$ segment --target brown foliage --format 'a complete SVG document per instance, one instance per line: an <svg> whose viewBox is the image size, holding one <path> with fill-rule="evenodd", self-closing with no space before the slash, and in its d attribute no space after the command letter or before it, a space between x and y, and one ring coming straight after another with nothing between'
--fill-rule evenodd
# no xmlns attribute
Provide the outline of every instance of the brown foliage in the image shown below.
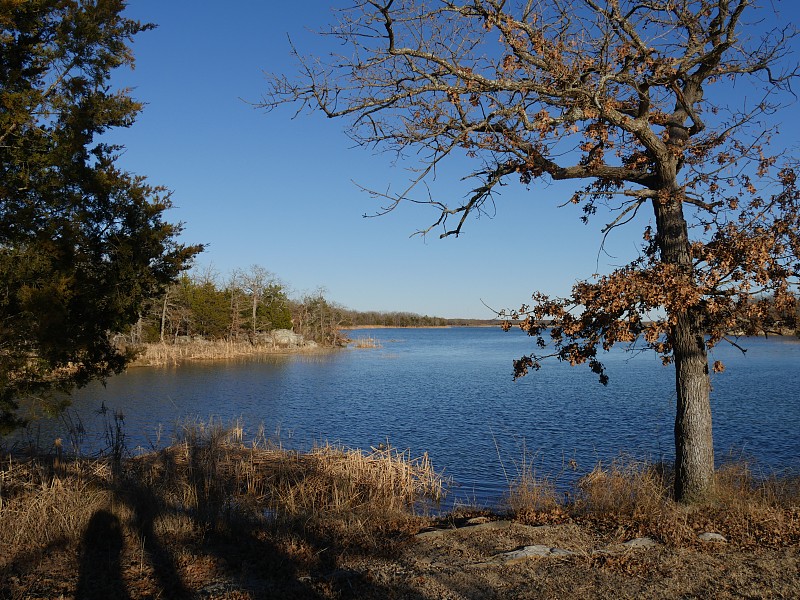
<svg viewBox="0 0 800 600"><path fill-rule="evenodd" d="M707 350L731 332L754 334L798 329L796 290L800 273L800 200L793 161L770 150L770 116L791 101L790 86L799 70L788 54L796 32L765 9L757 14L750 0L656 0L642 4L629 0L561 0L513 3L479 0L470 3L362 0L339 12L339 23L328 32L350 50L330 63L300 56L300 80L276 76L262 105L267 109L292 101L350 121L348 133L359 143L419 157L418 174L400 194L373 193L387 202L380 215L407 201L432 205L439 216L422 234L441 228L441 237L458 236L468 217L493 204L497 187L516 177L521 182L582 180L584 185L566 202L582 206L584 223L603 210L610 214L603 235L631 223L651 208L639 257L607 274L578 282L565 299L534 293L532 304L502 313L536 339L537 349L513 363L515 378L539 368L543 358L554 357L572 365L587 364L604 384L608 379L598 354L618 343L652 350L677 368L676 496L703 496L708 490L713 469ZM413 193L445 158L462 153L481 162L470 175L480 183L457 205ZM755 103L740 93L743 87L759 96ZM747 21L763 19L755 28Z"/></svg>
<svg viewBox="0 0 800 600"><path fill-rule="evenodd" d="M665 464L653 464L622 457L607 464L599 464L577 482L573 493L558 497L550 480L533 478L531 473L517 481L509 493L509 507L516 518L531 524L575 522L590 526L601 536L620 543L635 537L647 536L674 547L699 547L698 533L715 532L724 535L730 544L743 549L788 547L800 543L800 522L798 512L800 497L800 480L797 476L757 475L751 464L743 460L734 460L722 466L715 475L713 493L705 503L689 508L674 501L670 494L674 472ZM540 495L530 495L530 490L538 490Z"/></svg>

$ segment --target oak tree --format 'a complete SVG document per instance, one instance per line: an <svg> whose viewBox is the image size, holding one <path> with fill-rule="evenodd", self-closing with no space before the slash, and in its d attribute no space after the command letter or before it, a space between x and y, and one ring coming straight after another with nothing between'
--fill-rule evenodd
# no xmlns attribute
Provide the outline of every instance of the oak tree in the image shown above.
<svg viewBox="0 0 800 600"><path fill-rule="evenodd" d="M709 372L724 365L709 366L708 351L736 330L749 335L796 327L796 292L800 267L800 216L796 175L790 159L769 154L769 141L780 123L772 115L786 103L797 68L789 53L795 30L749 0L461 0L357 0L352 8L338 12L338 22L327 33L339 42L330 59L299 57L300 77L273 76L262 106L269 108L292 101L348 121L347 133L360 144L420 157L419 173L403 193L383 195L387 212L403 201L430 203L438 209L435 224L443 236L458 236L469 217L495 201L499 186L514 178L529 187L541 181L576 181L577 187L565 204L580 205L585 221L602 211L610 216L602 234L638 223L630 234L641 241L640 254L628 264L577 283L567 298L535 293L532 302L506 315L536 340L536 351L514 362L515 376L522 376L548 356L576 365L585 363L606 383L602 352L619 343L651 349L675 367L677 400L675 427L675 498L686 501L701 500L711 491L714 467ZM476 159L474 191L453 203L416 192L443 160L458 154ZM517 274L533 268L523 256ZM646 210L651 218L645 227L640 219Z"/></svg>
<svg viewBox="0 0 800 600"><path fill-rule="evenodd" d="M165 220L165 212L171 207L170 192L116 166L121 147L110 145L101 137L111 129L131 126L141 107L125 90L113 90L109 80L114 68L134 65L129 45L134 35L152 27L122 16L126 3L121 0L0 0L0 283L0 430L15 425L18 401L25 396L38 396L54 389L64 390L121 371L129 357L112 343L111 333L121 332L137 321L145 298L157 296L202 247L181 245L176 239L182 228Z"/></svg>

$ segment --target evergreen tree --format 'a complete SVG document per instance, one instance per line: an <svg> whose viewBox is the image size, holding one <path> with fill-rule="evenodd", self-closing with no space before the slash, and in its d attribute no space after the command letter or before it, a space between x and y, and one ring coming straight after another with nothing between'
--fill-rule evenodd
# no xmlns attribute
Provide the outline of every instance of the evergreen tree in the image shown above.
<svg viewBox="0 0 800 600"><path fill-rule="evenodd" d="M202 248L177 243L181 226L164 221L164 212L171 206L169 191L149 185L143 177L124 172L115 165L121 147L105 144L98 138L114 127L129 127L142 107L125 92L110 87L110 73L117 67L134 64L129 44L134 35L153 27L121 16L126 3L120 0L0 0L0 280L4 284L0 296L0 425L4 430L16 424L15 410L21 397L44 394L53 389L66 389L121 371L129 356L112 345L110 333L122 331L137 320L145 298L158 294Z"/></svg>

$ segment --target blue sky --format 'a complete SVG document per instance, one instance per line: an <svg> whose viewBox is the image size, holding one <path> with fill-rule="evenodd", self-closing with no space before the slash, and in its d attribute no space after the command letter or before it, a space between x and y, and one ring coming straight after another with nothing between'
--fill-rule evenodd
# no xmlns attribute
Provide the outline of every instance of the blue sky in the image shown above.
<svg viewBox="0 0 800 600"><path fill-rule="evenodd" d="M231 269L258 264L275 273L296 296L323 286L327 298L357 310L408 311L438 316L490 318L494 315L483 303L495 308L518 307L536 290L565 295L576 280L624 262L637 251L640 228L624 230L606 242L610 257L599 252L603 217L583 226L578 207L555 208L569 198L572 186L536 186L528 190L515 182L503 189L494 217L471 222L459 239L409 237L417 230L430 224L435 217L429 207L406 205L381 218L361 218L377 209L378 202L359 190L357 184L378 189L400 189L407 179L406 164L393 165L391 156L356 147L343 133L344 123L306 114L292 120L295 110L287 106L269 113L253 108L266 90L265 72L294 72L287 34L298 47L311 53L322 51L319 38L311 33L332 19L329 3L306 0L287 2L238 1L225 4L175 0L132 0L126 14L158 25L158 29L140 34L134 44L137 69L116 71L113 85L133 87L133 96L148 105L132 128L115 132L110 138L126 147L120 166L172 190L175 207L168 217L185 222L184 241L209 244L197 265L215 269L223 279ZM454 165L439 172L434 191L457 200L466 192L464 165ZM784 0L786 17L799 10ZM788 133L797 140L794 123Z"/></svg>

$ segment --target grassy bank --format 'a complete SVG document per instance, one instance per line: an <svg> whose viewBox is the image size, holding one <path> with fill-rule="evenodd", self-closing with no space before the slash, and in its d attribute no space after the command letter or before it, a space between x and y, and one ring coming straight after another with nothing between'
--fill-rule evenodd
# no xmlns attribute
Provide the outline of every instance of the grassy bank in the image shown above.
<svg viewBox="0 0 800 600"><path fill-rule="evenodd" d="M580 478L572 491L566 494L558 493L550 480L536 478L532 472L522 472L511 485L507 499L509 511L521 522L531 524L545 524L571 521L591 523L593 528L611 533L621 539L647 536L672 546L691 546L696 544L698 531L720 533L730 542L742 548L769 545L800 545L800 475L756 475L751 464L743 460L732 461L721 466L716 472L713 496L702 506L686 506L672 501L673 473L669 464L653 464L623 457L607 464L599 463L587 474Z"/></svg>
<svg viewBox="0 0 800 600"><path fill-rule="evenodd" d="M174 366L186 361L205 360L227 360L231 359L293 353L314 353L331 351L316 345L302 346L288 348L270 343L251 343L247 341L208 340L196 340L191 342L173 344L161 343L152 343L144 345L131 366Z"/></svg>
<svg viewBox="0 0 800 600"><path fill-rule="evenodd" d="M0 598L361 598L642 597L795 597L800 594L800 480L788 477L757 478L746 463L729 464L717 473L716 497L705 506L686 508L669 500L670 469L626 460L596 466L565 496L551 482L523 470L510 486L506 507L499 512L465 509L442 516L427 516L423 506L437 503L447 490L428 459L384 447L365 452L324 445L302 454L271 446L263 438L243 444L241 428L198 424L187 426L172 446L140 456L123 459L73 459L57 455L0 458ZM556 559L533 559L507 566L491 562L499 552L531 543L565 547L573 553ZM622 542L647 535L654 542L654 551L615 550ZM697 540L700 532L722 533L726 543L711 546Z"/></svg>
<svg viewBox="0 0 800 600"><path fill-rule="evenodd" d="M199 584L192 573L203 580L217 574L217 561L267 561L265 576L284 580L284 561L315 562L319 542L336 549L376 546L380 536L391 531L418 528L425 518L417 516L425 503L437 503L444 494L443 481L434 471L426 455L416 458L390 447L365 452L325 444L303 454L264 444L242 442L241 429L199 424L184 428L180 441L157 452L124 459L91 459L69 458L54 454L24 458L0 457L0 583L1 598L91 597L96 598L152 597L190 597ZM296 582L284 590L290 596L303 587ZM41 568L50 574L43 582Z"/></svg>

